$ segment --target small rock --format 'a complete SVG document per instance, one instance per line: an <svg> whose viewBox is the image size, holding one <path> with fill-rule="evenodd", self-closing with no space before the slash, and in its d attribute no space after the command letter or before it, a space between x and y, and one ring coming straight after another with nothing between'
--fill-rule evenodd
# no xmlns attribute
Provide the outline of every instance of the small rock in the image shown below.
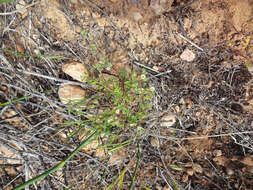
<svg viewBox="0 0 253 190"><path fill-rule="evenodd" d="M189 49L185 49L184 51L180 56L181 59L188 62L191 62L195 59L196 55L190 50Z"/></svg>
<svg viewBox="0 0 253 190"><path fill-rule="evenodd" d="M70 103L72 101L76 101L81 100L87 97L88 95L88 94L84 89L79 86L70 84L62 84L59 89L58 91L58 95L62 103L65 104Z"/></svg>
<svg viewBox="0 0 253 190"><path fill-rule="evenodd" d="M159 66L153 66L153 69L159 72L163 72L164 70L164 68Z"/></svg>
<svg viewBox="0 0 253 190"><path fill-rule="evenodd" d="M158 146L159 148L159 140L156 138L152 137L150 142L152 146L157 148Z"/></svg>
<svg viewBox="0 0 253 190"><path fill-rule="evenodd" d="M198 117L200 117L201 113L202 112L196 112L195 116Z"/></svg>
<svg viewBox="0 0 253 190"><path fill-rule="evenodd" d="M89 74L89 72L86 66L83 64L79 62L71 61L73 62L64 63L62 66L62 71L72 77L72 78L81 82L84 82L83 79L84 74Z"/></svg>
<svg viewBox="0 0 253 190"><path fill-rule="evenodd" d="M178 114L180 111L180 107L178 106L176 106L175 109Z"/></svg>
<svg viewBox="0 0 253 190"><path fill-rule="evenodd" d="M35 49L33 50L34 54L39 55L40 54L40 50L39 49Z"/></svg>
<svg viewBox="0 0 253 190"><path fill-rule="evenodd" d="M232 175L234 174L234 171L230 168L227 167L226 169L226 173L231 176Z"/></svg>
<svg viewBox="0 0 253 190"><path fill-rule="evenodd" d="M216 157L219 156L223 155L222 154L222 151L220 150L214 150L213 153Z"/></svg>
<svg viewBox="0 0 253 190"><path fill-rule="evenodd" d="M16 9L18 12L19 13L23 15L27 10L25 9L26 3L24 0L20 0L16 5Z"/></svg>
<svg viewBox="0 0 253 190"><path fill-rule="evenodd" d="M176 122L176 116L175 115L171 113L171 114L166 115L162 117L161 122L161 126L165 127L169 127L173 126Z"/></svg>
<svg viewBox="0 0 253 190"><path fill-rule="evenodd" d="M111 164L115 164L120 162L127 157L126 150L125 148L122 148L118 150L113 153L109 160L109 161Z"/></svg>

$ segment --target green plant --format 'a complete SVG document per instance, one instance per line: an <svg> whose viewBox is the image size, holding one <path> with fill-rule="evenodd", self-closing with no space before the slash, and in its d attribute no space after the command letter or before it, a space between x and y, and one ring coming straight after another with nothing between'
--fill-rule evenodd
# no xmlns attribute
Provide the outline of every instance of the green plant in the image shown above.
<svg viewBox="0 0 253 190"><path fill-rule="evenodd" d="M44 178L61 168L77 153L87 145L87 144L101 136L106 137L106 142L98 148L106 149L110 153L130 144L134 141L131 139L121 142L117 142L118 137L130 130L137 130L136 136L143 134L143 130L140 126L144 119L148 116L148 112L152 107L151 101L154 93L154 88L148 86L147 72L144 70L140 73L133 72L129 73L123 69L117 74L110 74L109 71L112 67L112 63L108 61L105 55L100 65L95 65L92 69L96 72L100 73L100 77L93 77L86 74L83 75L83 81L88 83L93 89L94 94L89 98L72 102L69 102L68 113L81 118L75 122L68 121L64 122L66 126L79 126L76 130L72 131L67 137L70 138L83 131L85 139L77 148L58 164L45 172L22 184L14 188L14 190L20 190ZM138 147L137 161L133 177L131 182L130 189L132 189L134 184L136 173L140 159L140 147ZM119 186L122 186L124 176L126 169L124 169L118 178L108 187L109 189L120 181ZM91 43L92 55L95 56L95 42L94 44L92 35L90 38ZM19 53L8 50L11 53L13 53L19 56L28 56ZM81 34L83 38L87 37L87 32L83 30ZM44 57L46 56L37 55L35 57ZM106 78L103 72L107 73ZM15 101L21 101L19 99Z"/></svg>
<svg viewBox="0 0 253 190"><path fill-rule="evenodd" d="M52 168L48 170L40 175L39 175L16 187L12 190L21 190L25 188L25 187L34 183L46 177L52 173L58 170L64 166L67 162L68 161L78 152L83 148L95 138L100 134L100 131L96 131L93 133L85 140L72 152L64 159L58 164Z"/></svg>
<svg viewBox="0 0 253 190"><path fill-rule="evenodd" d="M107 137L107 143L101 147L110 151L116 150L131 143L131 139L117 144L116 141L118 136L128 130L133 130L133 128L137 128L137 135L142 133L140 127L140 125L147 116L148 112L151 108L151 100L154 92L153 88L148 87L147 83L148 79L146 76L147 73L143 70L142 74L138 74L134 72L130 74L123 70L118 76L112 75L106 79L104 77L92 78L87 75L84 75L84 79L89 84L94 86L95 94L89 98L75 103L73 106L69 106L69 114L75 114L85 119L74 122L66 122L66 125L73 125L77 124L81 127L69 135L72 136L80 131L80 129L85 129L86 135L86 139L69 155L62 161L51 169L13 189L15 190L19 190L40 180L61 168L78 152L93 140L102 135ZM101 63L105 66L97 68L101 71L108 67L106 59ZM138 166L137 162L135 170L135 175ZM134 177L131 184L131 188L133 187ZM140 155L138 150L138 159L140 159Z"/></svg>
<svg viewBox="0 0 253 190"><path fill-rule="evenodd" d="M13 0L0 0L0 3L9 3L13 2Z"/></svg>
<svg viewBox="0 0 253 190"><path fill-rule="evenodd" d="M86 119L82 121L80 126L83 127L88 125L93 127L93 130L99 130L110 139L111 143L116 140L118 135L124 131L131 130L136 127L138 127L147 116L148 112L151 108L151 100L153 96L154 90L148 86L147 81L148 81L147 74L144 69L140 75L135 72L131 73L127 73L126 70L122 70L118 75L108 75L95 78L84 75L83 80L94 87L95 94L90 98L79 103L78 105L79 109L72 109L72 113L84 116ZM111 63L106 61L106 56L103 61L99 66L93 67L100 72L111 67ZM82 112L85 107L86 113Z"/></svg>

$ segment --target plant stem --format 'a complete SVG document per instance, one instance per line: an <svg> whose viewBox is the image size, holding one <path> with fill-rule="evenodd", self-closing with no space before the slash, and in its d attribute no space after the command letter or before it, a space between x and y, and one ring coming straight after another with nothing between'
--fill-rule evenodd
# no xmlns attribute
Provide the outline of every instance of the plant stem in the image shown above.
<svg viewBox="0 0 253 190"><path fill-rule="evenodd" d="M67 162L68 161L77 153L82 149L95 138L99 135L100 135L101 131L99 130L98 130L93 133L84 141L72 152L64 159L58 164L49 170L48 170L40 175L14 188L13 190L21 190L25 188L25 187L34 183L44 178L54 172L63 167Z"/></svg>
<svg viewBox="0 0 253 190"><path fill-rule="evenodd" d="M138 142L138 146L137 159L138 159L136 164L133 176L131 182L129 189L130 190L132 190L134 185L136 175L140 160L141 155L140 154L140 146Z"/></svg>

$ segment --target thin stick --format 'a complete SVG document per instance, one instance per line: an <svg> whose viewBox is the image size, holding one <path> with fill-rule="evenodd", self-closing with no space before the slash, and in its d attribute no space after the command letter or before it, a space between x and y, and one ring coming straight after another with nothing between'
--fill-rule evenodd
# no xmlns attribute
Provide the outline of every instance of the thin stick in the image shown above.
<svg viewBox="0 0 253 190"><path fill-rule="evenodd" d="M26 9L35 5L39 3L39 1L32 3L23 7L23 8L18 9L14 11L2 13L0 13L0 16L4 16L11 15L17 13L21 12L19 11L24 11Z"/></svg>
<svg viewBox="0 0 253 190"><path fill-rule="evenodd" d="M135 64L139 66L152 71L157 73L161 73L160 72L151 68L136 61L134 61L134 65Z"/></svg>
<svg viewBox="0 0 253 190"><path fill-rule="evenodd" d="M47 79L52 80L59 82L62 82L68 84L72 84L81 86L86 87L93 87L89 85L83 83L70 81L58 78L52 76L48 76L33 72L31 72L19 69L16 69L16 71L26 74L35 76ZM9 70L13 70L12 68L8 68L0 66L0 69Z"/></svg>
<svg viewBox="0 0 253 190"><path fill-rule="evenodd" d="M180 141L187 140L192 140L196 139L209 138L221 137L226 136L238 135L243 134L253 134L253 131L244 131L246 132L241 132L229 133L225 134L213 135L201 136L195 137L183 138L171 137L161 136L153 134L146 134L150 136L166 139L169 140L182 140Z"/></svg>
<svg viewBox="0 0 253 190"><path fill-rule="evenodd" d="M192 45L201 51L204 51L203 48L200 47L185 37L181 34L179 33L177 33L177 35Z"/></svg>

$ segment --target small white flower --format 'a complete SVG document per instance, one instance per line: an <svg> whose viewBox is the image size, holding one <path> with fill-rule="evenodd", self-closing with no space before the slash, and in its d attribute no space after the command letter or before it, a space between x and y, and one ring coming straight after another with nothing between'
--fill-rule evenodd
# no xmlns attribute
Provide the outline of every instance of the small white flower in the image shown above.
<svg viewBox="0 0 253 190"><path fill-rule="evenodd" d="M151 87L150 89L153 93L155 91L155 87Z"/></svg>
<svg viewBox="0 0 253 190"><path fill-rule="evenodd" d="M120 110L118 108L115 112L116 114L120 114Z"/></svg>
<svg viewBox="0 0 253 190"><path fill-rule="evenodd" d="M132 127L136 125L132 123L131 125L130 123L130 127Z"/></svg>
<svg viewBox="0 0 253 190"><path fill-rule="evenodd" d="M142 80L146 79L146 75L142 74L141 77Z"/></svg>

